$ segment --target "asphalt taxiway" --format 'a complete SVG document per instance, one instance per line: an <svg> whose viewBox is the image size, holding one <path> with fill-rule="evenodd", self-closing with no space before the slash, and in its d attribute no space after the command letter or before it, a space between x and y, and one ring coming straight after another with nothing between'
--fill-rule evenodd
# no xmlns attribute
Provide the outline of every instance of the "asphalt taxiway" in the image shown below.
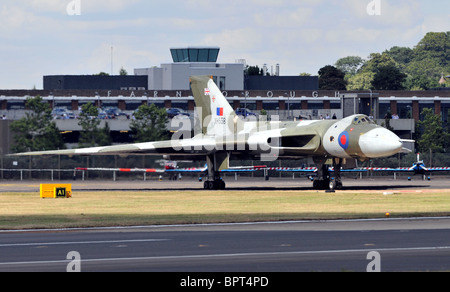
<svg viewBox="0 0 450 292"><path fill-rule="evenodd" d="M153 178L146 181L140 180L129 180L120 178L116 181L98 180L87 180L63 181L60 183L71 183L73 191L138 191L179 190L203 190L203 183L193 178L188 178L178 181L164 180L160 182L157 178ZM390 177L384 177L357 179L351 179L347 178L343 181L344 185L343 190L355 191L372 190L407 190L430 189L450 189L450 178L445 176L438 176L429 181L416 177L412 180L408 181L406 177L395 180ZM225 178L227 190L234 191L269 190L297 190L302 191L313 190L311 181L306 178L271 178L267 181L262 178L254 178L246 177L235 180L233 176ZM0 181L0 192L38 192L40 183L59 183L59 181Z"/></svg>
<svg viewBox="0 0 450 292"><path fill-rule="evenodd" d="M78 267L81 272L95 272L99 271L114 272L120 271L173 272L279 272L344 271L366 272L373 259L367 256L376 252L379 256L378 269L383 272L394 271L450 271L450 218L414 218L412 219L392 219L337 221L268 222L264 223L169 226L158 226L69 230L48 230L12 232L4 231L0 233L0 271L63 272L72 267L74 258L68 256L70 251L78 254Z"/></svg>
<svg viewBox="0 0 450 292"><path fill-rule="evenodd" d="M167 226L144 226L140 227L18 231L0 231L0 272L22 271L41 272L64 272L75 264L82 272L103 271L196 272L262 272L365 271L373 266L373 254L379 255L375 265L382 271L450 271L450 218L439 218L413 218L407 219L391 218L371 220L309 221ZM106 191L111 190L178 190L202 190L202 183L194 180L168 181L119 181L115 182L105 181L71 181L74 190ZM443 177L429 181L418 179L412 181L385 179L345 180L344 190L411 191L447 191L450 187L447 179ZM257 178L237 181L227 180L229 190L249 191L263 189L311 190L311 182L306 180L272 179L268 182ZM0 192L38 192L39 184L34 182L0 182ZM70 251L80 256L78 261Z"/></svg>

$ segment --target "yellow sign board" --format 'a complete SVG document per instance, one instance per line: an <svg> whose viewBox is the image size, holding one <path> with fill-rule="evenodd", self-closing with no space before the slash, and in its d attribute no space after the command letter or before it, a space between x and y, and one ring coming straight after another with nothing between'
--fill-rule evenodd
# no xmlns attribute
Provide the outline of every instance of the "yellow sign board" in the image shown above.
<svg viewBox="0 0 450 292"><path fill-rule="evenodd" d="M41 184L40 187L40 197L43 198L68 198L72 197L72 185L70 184Z"/></svg>

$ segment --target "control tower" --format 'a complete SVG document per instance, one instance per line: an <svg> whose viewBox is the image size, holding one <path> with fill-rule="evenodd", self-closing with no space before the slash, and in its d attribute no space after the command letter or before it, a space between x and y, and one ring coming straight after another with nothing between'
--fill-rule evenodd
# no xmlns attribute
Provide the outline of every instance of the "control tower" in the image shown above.
<svg viewBox="0 0 450 292"><path fill-rule="evenodd" d="M148 90L190 90L189 77L196 75L212 75L215 82L221 90L244 90L244 65L241 63L217 63L220 48L212 46L204 47L194 47L170 48L173 63L167 64L163 64L159 67L146 68L134 70L135 75L148 75Z"/></svg>

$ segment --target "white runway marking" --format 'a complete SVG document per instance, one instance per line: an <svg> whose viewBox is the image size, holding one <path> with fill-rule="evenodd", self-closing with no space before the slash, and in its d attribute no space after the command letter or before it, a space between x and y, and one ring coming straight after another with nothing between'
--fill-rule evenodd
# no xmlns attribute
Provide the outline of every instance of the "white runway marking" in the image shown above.
<svg viewBox="0 0 450 292"><path fill-rule="evenodd" d="M152 242L169 241L169 239L138 239L134 240L121 240L99 241L85 241L63 242L54 242L32 243L22 243L4 244L0 244L0 247L8 247L29 246L45 246L66 245L71 245L92 244L99 244L120 243L126 243L147 242Z"/></svg>
<svg viewBox="0 0 450 292"><path fill-rule="evenodd" d="M326 220L307 220L285 221L250 222L232 223L216 223L194 224L157 225L135 226L100 227L82 228L68 228L52 229L6 230L0 230L0 233L28 233L51 232L80 231L118 230L147 229L178 228L201 227L246 226L269 225L285 225L294 224L333 223L347 223L382 222L396 222L405 221L407 222L433 220L445 220L450 222L450 217L406 217L404 218L385 218L363 219L348 219Z"/></svg>
<svg viewBox="0 0 450 292"><path fill-rule="evenodd" d="M170 256L146 257L118 258L90 259L82 259L81 263L121 262L155 261L156 262L162 260L197 260L217 258L234 258L251 257L274 256L301 256L327 254L344 254L367 253L373 250L371 249L349 249L347 250L334 250L312 251L281 252L253 253L220 254L202 255L192 255ZM450 250L450 246L441 246L437 247L422 247L400 248L385 248L377 249L378 252L422 252L442 250ZM56 260L54 261L41 261L19 262L10 262L0 263L0 266L12 266L35 265L61 264L71 262L68 260Z"/></svg>

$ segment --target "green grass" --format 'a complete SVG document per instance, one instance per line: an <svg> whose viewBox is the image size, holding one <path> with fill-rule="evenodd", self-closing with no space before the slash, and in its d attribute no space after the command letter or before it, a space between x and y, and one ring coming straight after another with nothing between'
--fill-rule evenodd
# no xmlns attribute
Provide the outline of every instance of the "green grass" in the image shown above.
<svg viewBox="0 0 450 292"><path fill-rule="evenodd" d="M281 191L256 191L248 192L226 191L211 192L207 191L189 192L167 191L145 192L75 192L71 199L41 199L38 193L0 193L0 229L68 228L79 227L118 226L169 224L211 223L261 221L339 219L368 218L383 218L388 211L392 217L450 216L450 193L445 191L439 192L410 192L385 195L381 192L363 193L345 192L327 193L323 192Z"/></svg>

